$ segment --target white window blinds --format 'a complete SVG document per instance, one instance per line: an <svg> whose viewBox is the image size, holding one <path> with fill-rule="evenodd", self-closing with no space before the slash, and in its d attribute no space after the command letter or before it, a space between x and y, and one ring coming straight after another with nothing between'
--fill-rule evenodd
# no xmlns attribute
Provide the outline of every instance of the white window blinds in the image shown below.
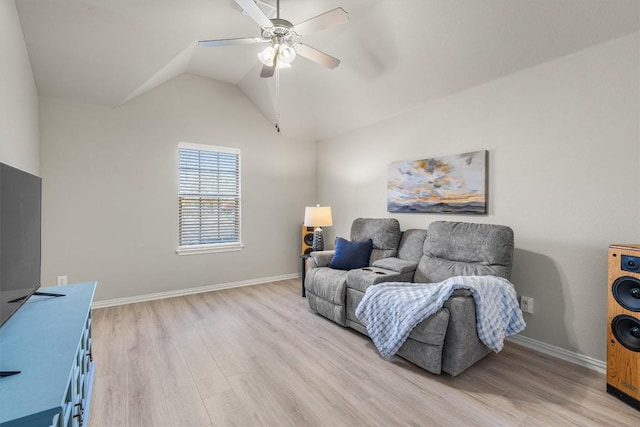
<svg viewBox="0 0 640 427"><path fill-rule="evenodd" d="M240 246L240 149L183 143L179 143L179 254L182 249L197 248L231 248Z"/></svg>

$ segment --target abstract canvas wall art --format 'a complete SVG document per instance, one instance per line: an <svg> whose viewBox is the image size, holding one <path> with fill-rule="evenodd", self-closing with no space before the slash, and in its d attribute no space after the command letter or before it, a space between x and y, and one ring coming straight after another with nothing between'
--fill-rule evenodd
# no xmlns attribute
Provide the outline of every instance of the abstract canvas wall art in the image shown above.
<svg viewBox="0 0 640 427"><path fill-rule="evenodd" d="M487 214L487 150L482 150L468 153L410 161L400 161L391 163L389 167L387 191L387 212L465 213L470 214Z"/></svg>

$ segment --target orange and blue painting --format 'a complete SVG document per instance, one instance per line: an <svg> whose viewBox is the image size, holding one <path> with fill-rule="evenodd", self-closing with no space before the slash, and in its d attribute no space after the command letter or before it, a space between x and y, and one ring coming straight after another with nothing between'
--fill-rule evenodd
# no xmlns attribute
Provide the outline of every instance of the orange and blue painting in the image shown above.
<svg viewBox="0 0 640 427"><path fill-rule="evenodd" d="M486 214L487 190L487 150L413 161L401 161L392 163L389 168L387 191L387 212L417 212L440 213Z"/></svg>

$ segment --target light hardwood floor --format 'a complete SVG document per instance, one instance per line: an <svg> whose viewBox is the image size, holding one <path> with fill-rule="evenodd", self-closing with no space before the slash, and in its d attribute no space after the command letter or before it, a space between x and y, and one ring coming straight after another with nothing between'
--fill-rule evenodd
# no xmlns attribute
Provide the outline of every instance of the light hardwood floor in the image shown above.
<svg viewBox="0 0 640 427"><path fill-rule="evenodd" d="M93 352L97 367L89 423L90 427L153 426L197 427L202 426L389 426L400 425L423 426L449 425L456 426L640 426L640 412L605 393L605 375L508 343L501 353L487 357L457 377L432 375L398 357L388 361L381 358L368 338L310 312L305 299L300 297L300 280L292 280L94 310L93 315Z"/></svg>

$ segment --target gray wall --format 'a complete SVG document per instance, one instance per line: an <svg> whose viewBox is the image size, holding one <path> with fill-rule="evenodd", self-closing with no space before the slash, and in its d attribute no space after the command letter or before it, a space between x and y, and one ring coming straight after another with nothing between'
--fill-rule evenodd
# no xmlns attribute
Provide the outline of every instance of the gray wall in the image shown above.
<svg viewBox="0 0 640 427"><path fill-rule="evenodd" d="M40 167L39 152L38 108L38 97L18 15L13 0L0 1L0 161L31 173L38 176Z"/></svg>
<svg viewBox="0 0 640 427"><path fill-rule="evenodd" d="M57 275L69 275L69 283L97 279L96 301L299 273L300 229L305 206L315 202L315 144L284 140L237 87L190 75L183 75L116 109L41 98L41 137L43 189L43 281L54 285ZM245 246L242 251L188 256L177 256L177 145L179 141L235 147L242 150L242 240Z"/></svg>
<svg viewBox="0 0 640 427"><path fill-rule="evenodd" d="M348 236L351 221L357 217L398 217L403 228L425 227L433 220L451 220L506 224L514 228L516 239L513 281L519 293L535 297L535 314L524 316L528 326L522 335L605 361L607 253L610 242L640 242L640 141L638 124L640 95L639 38L637 34L600 45L451 96L394 118L318 144L318 194L320 202L332 206L335 227L327 227L329 243L334 235ZM431 214L390 214L386 212L386 169L391 161L420 159L482 149L489 149L489 214L485 216L462 216Z"/></svg>

